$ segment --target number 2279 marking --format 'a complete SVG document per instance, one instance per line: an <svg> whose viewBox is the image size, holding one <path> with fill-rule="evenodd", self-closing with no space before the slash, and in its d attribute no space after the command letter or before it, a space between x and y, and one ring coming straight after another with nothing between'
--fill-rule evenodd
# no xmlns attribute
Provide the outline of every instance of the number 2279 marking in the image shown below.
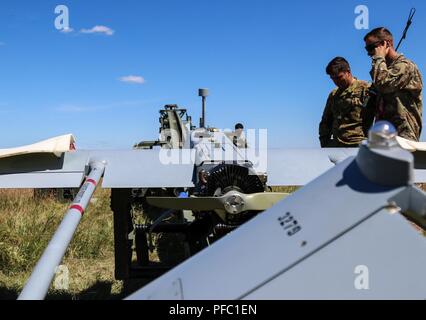
<svg viewBox="0 0 426 320"><path fill-rule="evenodd" d="M287 212L285 215L278 218L278 221L280 225L287 234L288 236L292 236L299 232L302 228L299 224L297 220L289 213L291 212Z"/></svg>

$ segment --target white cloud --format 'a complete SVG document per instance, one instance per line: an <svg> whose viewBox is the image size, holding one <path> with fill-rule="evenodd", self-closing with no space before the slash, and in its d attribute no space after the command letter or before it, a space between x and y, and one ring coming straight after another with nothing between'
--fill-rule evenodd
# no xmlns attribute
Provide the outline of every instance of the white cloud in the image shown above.
<svg viewBox="0 0 426 320"><path fill-rule="evenodd" d="M139 76L130 75L128 76L124 76L119 79L121 82L137 84L144 84L146 81L143 77Z"/></svg>
<svg viewBox="0 0 426 320"><path fill-rule="evenodd" d="M71 33L75 30L72 28L65 28L60 31L62 33Z"/></svg>
<svg viewBox="0 0 426 320"><path fill-rule="evenodd" d="M115 32L115 31L108 27L104 26L96 26L90 29L83 29L80 31L81 33L90 34L94 34L98 33L107 35L108 36L112 36Z"/></svg>

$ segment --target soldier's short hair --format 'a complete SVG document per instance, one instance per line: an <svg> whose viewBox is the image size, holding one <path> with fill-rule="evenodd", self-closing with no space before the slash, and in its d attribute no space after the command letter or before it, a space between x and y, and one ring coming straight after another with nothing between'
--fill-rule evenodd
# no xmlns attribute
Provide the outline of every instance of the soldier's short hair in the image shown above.
<svg viewBox="0 0 426 320"><path fill-rule="evenodd" d="M337 57L332 60L329 63L326 68L326 72L329 76L330 75L336 74L340 72L351 72L350 66L348 62L345 58L341 57Z"/></svg>
<svg viewBox="0 0 426 320"><path fill-rule="evenodd" d="M239 123L238 122L235 126L235 130L241 129L245 129L244 128L243 124Z"/></svg>
<svg viewBox="0 0 426 320"><path fill-rule="evenodd" d="M393 36L391 32L387 29L383 27L378 27L380 28L376 28L371 31L364 37L364 41L365 41L370 37L374 37L378 39L380 41L393 41Z"/></svg>

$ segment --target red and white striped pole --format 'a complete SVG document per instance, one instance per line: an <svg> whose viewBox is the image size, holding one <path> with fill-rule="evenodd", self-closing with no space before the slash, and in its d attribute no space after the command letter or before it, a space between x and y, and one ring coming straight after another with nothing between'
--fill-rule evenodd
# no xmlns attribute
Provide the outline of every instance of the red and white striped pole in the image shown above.
<svg viewBox="0 0 426 320"><path fill-rule="evenodd" d="M60 264L73 237L88 205L105 170L105 164L97 162L90 165L90 173L86 179L75 199L45 251L36 266L31 276L17 300L43 300L46 296L49 288L55 275L57 268Z"/></svg>

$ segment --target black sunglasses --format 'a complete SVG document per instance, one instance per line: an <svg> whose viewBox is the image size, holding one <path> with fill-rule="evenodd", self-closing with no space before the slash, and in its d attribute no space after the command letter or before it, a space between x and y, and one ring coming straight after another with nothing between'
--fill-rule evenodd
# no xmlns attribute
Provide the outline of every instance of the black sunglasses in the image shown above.
<svg viewBox="0 0 426 320"><path fill-rule="evenodd" d="M369 52L373 51L376 48L382 43L385 43L385 41L383 40L379 41L377 41L373 43L366 46L365 47L366 51Z"/></svg>

